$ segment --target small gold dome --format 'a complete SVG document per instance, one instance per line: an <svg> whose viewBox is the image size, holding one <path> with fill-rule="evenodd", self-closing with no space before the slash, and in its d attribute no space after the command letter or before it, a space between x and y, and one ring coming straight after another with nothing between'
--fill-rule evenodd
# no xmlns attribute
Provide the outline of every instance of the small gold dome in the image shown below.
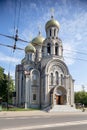
<svg viewBox="0 0 87 130"><path fill-rule="evenodd" d="M32 45L42 45L44 40L44 38L40 35L36 37L32 40Z"/></svg>
<svg viewBox="0 0 87 130"><path fill-rule="evenodd" d="M58 28L60 28L60 25L58 21L54 19L52 19L48 21L45 26L45 29L49 28L47 27L56 26Z"/></svg>
<svg viewBox="0 0 87 130"><path fill-rule="evenodd" d="M36 51L35 47L30 43L29 45L25 47L25 51L26 53L29 52L35 53Z"/></svg>
<svg viewBox="0 0 87 130"><path fill-rule="evenodd" d="M24 63L25 62L25 58L24 57L21 61L21 63Z"/></svg>

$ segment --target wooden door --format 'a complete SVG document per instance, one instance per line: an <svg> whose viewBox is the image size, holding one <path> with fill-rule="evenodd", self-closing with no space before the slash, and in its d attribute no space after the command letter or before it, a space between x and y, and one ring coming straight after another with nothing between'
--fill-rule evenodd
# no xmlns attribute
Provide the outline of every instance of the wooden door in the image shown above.
<svg viewBox="0 0 87 130"><path fill-rule="evenodd" d="M58 104L61 105L61 96L58 96Z"/></svg>
<svg viewBox="0 0 87 130"><path fill-rule="evenodd" d="M59 97L60 96L56 95L56 104L58 104Z"/></svg>
<svg viewBox="0 0 87 130"><path fill-rule="evenodd" d="M63 97L61 96L56 95L56 104L59 105L57 104L62 105L63 103Z"/></svg>
<svg viewBox="0 0 87 130"><path fill-rule="evenodd" d="M63 96L61 96L61 105L63 105Z"/></svg>

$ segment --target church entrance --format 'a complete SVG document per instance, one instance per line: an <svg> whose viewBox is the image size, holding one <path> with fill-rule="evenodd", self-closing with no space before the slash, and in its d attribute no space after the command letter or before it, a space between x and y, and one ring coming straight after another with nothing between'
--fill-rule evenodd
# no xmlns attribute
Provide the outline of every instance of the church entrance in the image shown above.
<svg viewBox="0 0 87 130"><path fill-rule="evenodd" d="M62 96L60 96L56 95L56 105L59 105L57 104L61 105L62 103Z"/></svg>
<svg viewBox="0 0 87 130"><path fill-rule="evenodd" d="M66 89L64 87L60 86L58 87L52 88L50 92L50 104L53 105L51 104L58 105L63 105L67 103L66 96L67 98L66 93Z"/></svg>
<svg viewBox="0 0 87 130"><path fill-rule="evenodd" d="M56 105L62 105L66 104L67 100L66 99L67 95L66 97L66 89L64 87L60 86L56 87L55 87L53 91L53 96L54 94L53 99L53 104Z"/></svg>

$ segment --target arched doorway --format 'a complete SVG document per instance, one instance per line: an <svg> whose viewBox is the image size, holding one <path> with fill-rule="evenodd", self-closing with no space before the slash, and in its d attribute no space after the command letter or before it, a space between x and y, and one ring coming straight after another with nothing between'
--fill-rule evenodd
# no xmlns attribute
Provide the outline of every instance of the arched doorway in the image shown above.
<svg viewBox="0 0 87 130"><path fill-rule="evenodd" d="M66 94L66 89L64 87L60 86L52 88L52 90L50 91L51 105L65 105L67 102L67 97L66 99L67 95L66 97L67 92Z"/></svg>
<svg viewBox="0 0 87 130"><path fill-rule="evenodd" d="M54 98L53 101L54 99L54 104L58 105L62 105L66 104L66 89L64 87L60 86L59 86L55 88L53 93L54 97Z"/></svg>

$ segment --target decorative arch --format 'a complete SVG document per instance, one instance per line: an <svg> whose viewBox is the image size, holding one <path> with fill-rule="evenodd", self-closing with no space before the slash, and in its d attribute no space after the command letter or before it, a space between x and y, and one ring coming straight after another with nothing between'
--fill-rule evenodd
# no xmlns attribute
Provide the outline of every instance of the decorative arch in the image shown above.
<svg viewBox="0 0 87 130"><path fill-rule="evenodd" d="M59 87L55 87L53 94L53 96L54 100L53 98L54 104L59 105L63 105L67 103L67 93L65 88L61 86L57 86Z"/></svg>
<svg viewBox="0 0 87 130"><path fill-rule="evenodd" d="M47 64L45 68L45 74L49 73L49 71L50 67L54 66L54 65L59 67L62 71L64 74L65 75L69 75L69 71L66 65L63 61L53 59L51 60L47 63Z"/></svg>
<svg viewBox="0 0 87 130"><path fill-rule="evenodd" d="M53 88L52 88L50 92L50 95L51 99L50 97L51 101L51 105L65 105L67 102L67 92L65 88L61 86L57 86Z"/></svg>

